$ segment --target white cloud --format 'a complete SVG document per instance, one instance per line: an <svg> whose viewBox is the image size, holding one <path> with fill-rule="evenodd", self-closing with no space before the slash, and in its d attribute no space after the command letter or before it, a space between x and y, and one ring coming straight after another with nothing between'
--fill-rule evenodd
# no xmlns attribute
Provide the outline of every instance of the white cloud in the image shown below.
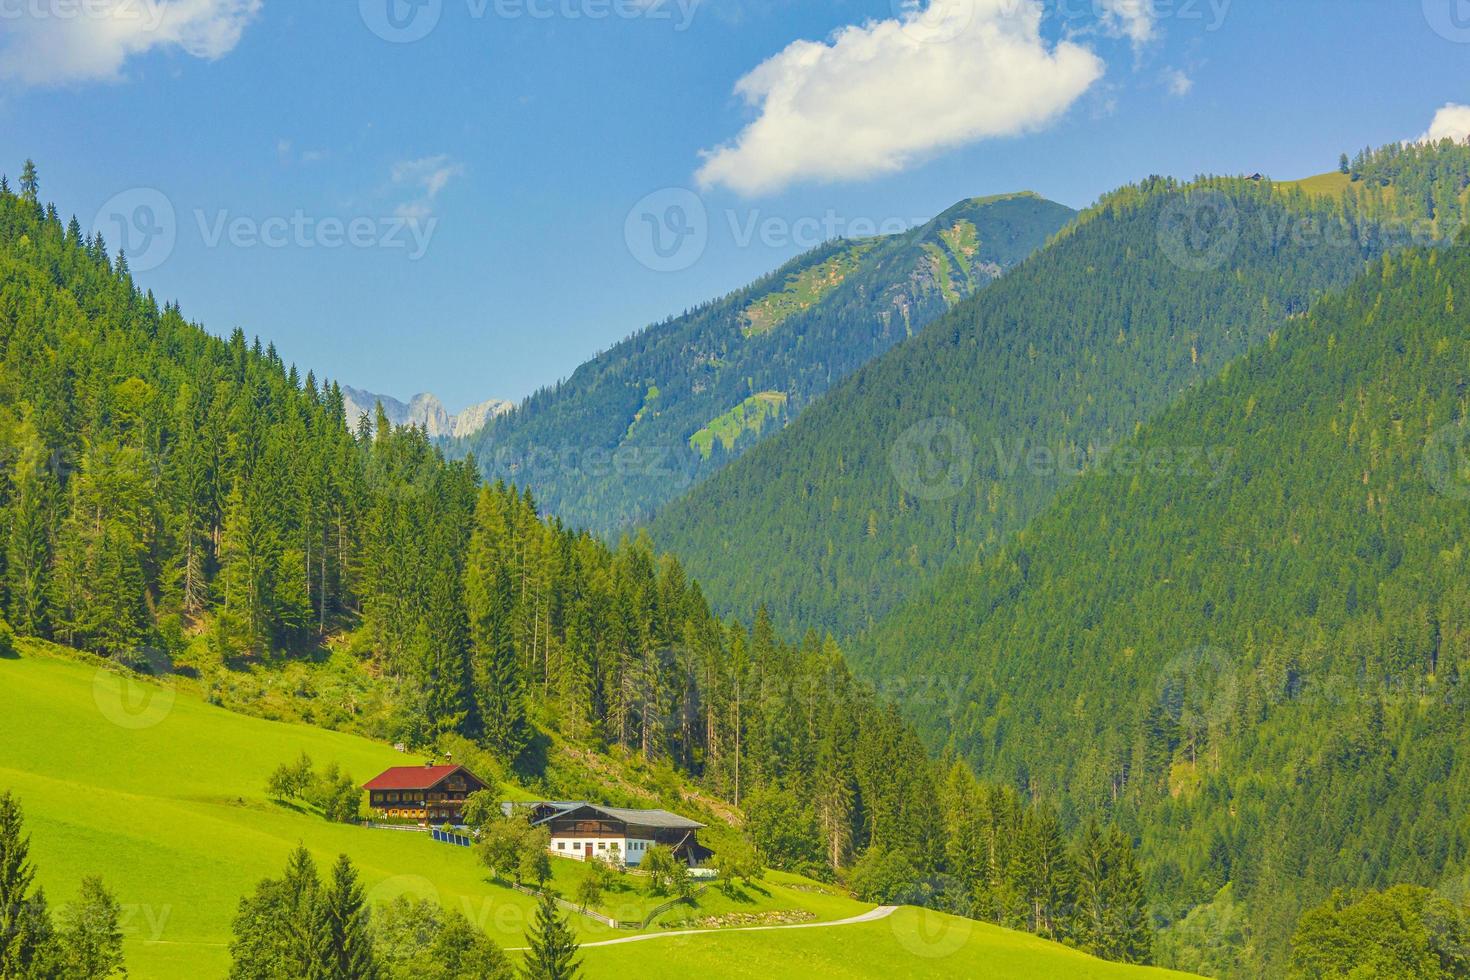
<svg viewBox="0 0 1470 980"><path fill-rule="evenodd" d="M464 174L464 166L443 154L424 158L399 162L394 165L390 174L393 184L415 189L417 195L414 199L399 205L395 210L396 216L414 219L423 219L430 215L436 198L454 178Z"/></svg>
<svg viewBox="0 0 1470 980"><path fill-rule="evenodd" d="M744 194L770 193L802 179L854 180L899 171L927 155L983 139L1013 135L1043 127L1068 108L1104 73L1103 61L1087 49L1067 41L1049 49L1040 34L1042 11L1037 0L933 0L927 8L906 7L901 17L839 29L827 42L796 41L739 80L734 90L759 114L732 142L706 152L696 178L704 185L724 185Z"/></svg>
<svg viewBox="0 0 1470 980"><path fill-rule="evenodd" d="M1194 86L1194 81L1185 71L1178 69L1165 70L1164 77L1165 84L1170 94L1177 97L1183 97L1189 94Z"/></svg>
<svg viewBox="0 0 1470 980"><path fill-rule="evenodd" d="M0 78L36 87L88 81L119 80L126 60L153 50L176 48L196 58L215 60L232 51L263 0L28 0L14 5L0 20Z"/></svg>
<svg viewBox="0 0 1470 980"><path fill-rule="evenodd" d="M1448 138L1462 143L1470 138L1470 105L1450 103L1441 108L1436 114L1428 131L1420 138L1420 142L1439 141Z"/></svg>
<svg viewBox="0 0 1470 980"><path fill-rule="evenodd" d="M1135 46L1140 46L1154 39L1157 30L1154 0L1097 0L1104 27L1112 34L1129 38Z"/></svg>

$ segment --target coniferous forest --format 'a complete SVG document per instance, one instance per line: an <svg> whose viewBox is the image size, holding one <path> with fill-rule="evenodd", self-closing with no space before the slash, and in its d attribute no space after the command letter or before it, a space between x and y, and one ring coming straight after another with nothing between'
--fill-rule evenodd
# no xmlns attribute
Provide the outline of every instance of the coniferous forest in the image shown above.
<svg viewBox="0 0 1470 980"><path fill-rule="evenodd" d="M645 536L612 545L539 516L531 494L479 480L473 459L449 463L421 430L344 417L338 386L284 364L272 348L236 332L217 339L134 285L125 259L41 202L38 175L29 163L16 190L0 184L0 445L10 466L2 492L4 611L14 630L99 654L146 672L197 671L223 692L245 674L318 659L328 638L349 635L357 667L390 710L368 721L324 708L314 719L426 748L449 736L464 738L533 778L546 735L669 764L705 790L748 811L747 831L763 863L827 878L849 872L863 897L926 904L1038 932L1110 958L1146 963L1152 956L1152 928L1132 841L1102 824L1063 829L1053 809L1001 784L979 783L960 760L933 760L895 705L852 677L835 642L814 633L788 644L758 607L745 624L718 619L675 558L654 552Z"/></svg>
<svg viewBox="0 0 1470 980"><path fill-rule="evenodd" d="M906 600L923 605L920 583L947 565L987 555L1041 511L1062 487L1182 393L1208 379L1330 289L1344 285L1376 254L1432 235L1415 220L1430 214L1418 199L1369 191L1326 197L1266 181L1214 179L1186 188L1173 180L1157 179L1115 191L1065 229L1052 246L903 345L859 371L784 431L660 512L650 525L658 543L677 552L717 599L735 609L762 594L783 629L822 628L847 637ZM907 447L934 457L932 474L894 457ZM1438 172L1437 155L1427 155L1419 171Z"/></svg>
<svg viewBox="0 0 1470 980"><path fill-rule="evenodd" d="M1360 4L1205 0L721 0L359 0L0 0L0 596L0 980L644 980L950 980L1470 980L1470 0Z"/></svg>
<svg viewBox="0 0 1470 980"><path fill-rule="evenodd" d="M861 900L932 907L1053 938L1106 958L1225 975L1323 975L1361 960L1391 974L1416 957L1456 976L1470 842L1460 831L1464 577L1461 573L1470 239L1451 240L1470 177L1470 148L1446 144L1360 154L1337 196L1243 180L1152 181L1111 194L1030 261L843 385L653 526L717 572L714 598L644 531L613 543L542 513L532 490L483 479L474 455L454 461L420 429L345 415L341 390L238 331L219 339L134 284L125 256L42 202L35 166L0 187L0 449L8 465L0 496L0 597L7 626L147 673L197 676L219 704L258 711L272 676L293 687L292 717L418 747L471 746L517 778L548 787L551 741L657 767L744 814L740 832L763 864L845 884ZM953 493L935 493L871 446L847 454L844 419L896 433L918 415L952 419L980 449ZM853 582L828 574L790 595L770 582L798 581L802 545L779 554L731 534L774 506L774 526L825 533L824 553L851 571L901 538L908 549L864 570L866 615L834 603ZM1008 436L1079 452L1077 468L983 457ZM836 546L844 521L804 524L790 507L848 512L867 499L855 549ZM1009 387L975 403L944 400L989 371ZM746 484L805 473L807 493L750 493ZM926 384L900 384L918 349L939 358ZM1041 309L1066 294L1069 329L1054 330ZM905 396L861 415L849 406L885 389ZM767 452L807 468L761 471ZM1226 218L1198 239L1200 210ZM736 577L740 554L768 573ZM1196 223L1171 239L1174 211ZM326 695L345 672L354 695ZM1224 227L1228 254L1209 251Z"/></svg>

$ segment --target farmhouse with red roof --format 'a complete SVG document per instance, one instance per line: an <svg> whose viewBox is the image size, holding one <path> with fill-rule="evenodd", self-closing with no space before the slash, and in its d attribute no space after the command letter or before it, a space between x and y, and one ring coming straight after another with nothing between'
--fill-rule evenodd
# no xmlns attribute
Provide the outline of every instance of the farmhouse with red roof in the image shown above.
<svg viewBox="0 0 1470 980"><path fill-rule="evenodd" d="M463 766L451 764L436 765L431 761L422 766L390 768L363 786L368 791L370 808L380 817L392 819L412 819L424 823L460 823L464 800L472 793L487 789L486 783Z"/></svg>

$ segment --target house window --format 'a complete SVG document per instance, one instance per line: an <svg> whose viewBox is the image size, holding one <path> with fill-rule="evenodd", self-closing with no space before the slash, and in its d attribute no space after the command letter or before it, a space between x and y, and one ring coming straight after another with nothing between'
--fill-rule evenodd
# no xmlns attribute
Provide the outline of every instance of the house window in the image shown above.
<svg viewBox="0 0 1470 980"><path fill-rule="evenodd" d="M566 850L566 843L560 840L557 844L557 850Z"/></svg>
<svg viewBox="0 0 1470 980"><path fill-rule="evenodd" d="M607 846L605 842L598 842L598 850L606 850L606 846Z"/></svg>

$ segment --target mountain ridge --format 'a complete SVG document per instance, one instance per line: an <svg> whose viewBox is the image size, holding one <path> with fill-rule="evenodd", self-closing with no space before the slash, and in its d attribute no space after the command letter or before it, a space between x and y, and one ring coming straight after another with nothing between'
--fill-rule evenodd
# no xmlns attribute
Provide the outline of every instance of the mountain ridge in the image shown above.
<svg viewBox="0 0 1470 980"><path fill-rule="evenodd" d="M1191 184L1156 178L1110 194L1059 232L1048 247L908 340L854 372L801 418L662 510L648 525L656 541L682 557L718 601L765 601L783 629L817 628L848 636L880 617L944 565L984 555L1021 527L1072 477L1063 468L1030 466L1032 453L1058 459L1118 442L1173 398L1214 373L1330 288L1343 285L1386 245L1366 215L1343 213L1343 203L1236 177ZM1320 247L1320 239L1293 233L1340 223L1348 229L1341 247ZM1229 218L1221 244L1191 239L1216 212Z"/></svg>
<svg viewBox="0 0 1470 980"><path fill-rule="evenodd" d="M831 386L1022 261L1070 221L1074 211L1029 192L963 200L921 225L896 235L828 241L743 288L640 331L580 366L570 377L536 393L472 438L455 440L455 455L474 454L486 476L529 487L548 511L571 523L610 533L641 520L795 418Z"/></svg>
<svg viewBox="0 0 1470 980"><path fill-rule="evenodd" d="M515 403L501 399L491 399L472 405L458 413L450 413L439 398L431 393L417 393L406 403L396 398L347 385L341 385L345 413L350 425L354 426L362 414L372 418L377 404L381 404L388 419L393 425L414 425L424 428L431 438L457 438L472 435L480 430L492 419L511 410Z"/></svg>

